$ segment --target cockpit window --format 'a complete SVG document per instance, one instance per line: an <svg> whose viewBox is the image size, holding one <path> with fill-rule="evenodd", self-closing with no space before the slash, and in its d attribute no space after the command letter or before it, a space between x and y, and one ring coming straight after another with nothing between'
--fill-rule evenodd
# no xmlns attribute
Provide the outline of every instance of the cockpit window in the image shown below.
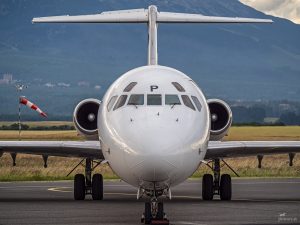
<svg viewBox="0 0 300 225"><path fill-rule="evenodd" d="M128 104L129 105L136 105L134 106L140 105L144 105L144 95L142 94L132 94L129 99Z"/></svg>
<svg viewBox="0 0 300 225"><path fill-rule="evenodd" d="M118 100L116 104L117 105L115 105L113 110L115 110L121 107L125 104L127 99L127 95L121 95Z"/></svg>
<svg viewBox="0 0 300 225"><path fill-rule="evenodd" d="M172 95L169 94L165 95L165 105L181 105L181 103L179 99L178 95Z"/></svg>
<svg viewBox="0 0 300 225"><path fill-rule="evenodd" d="M151 94L147 95L147 105L162 105L162 96L159 94Z"/></svg>
<svg viewBox="0 0 300 225"><path fill-rule="evenodd" d="M185 92L185 89L177 82L172 82L173 86L180 92Z"/></svg>
<svg viewBox="0 0 300 225"><path fill-rule="evenodd" d="M201 111L202 107L201 103L200 102L196 96L191 96L191 97L199 112Z"/></svg>
<svg viewBox="0 0 300 225"><path fill-rule="evenodd" d="M190 99L187 95L183 95L181 96L184 104L185 105L195 111L195 108Z"/></svg>
<svg viewBox="0 0 300 225"><path fill-rule="evenodd" d="M125 87L124 92L130 92L134 87L137 83L138 82L131 82L130 84Z"/></svg>
<svg viewBox="0 0 300 225"><path fill-rule="evenodd" d="M107 105L107 109L109 112L112 108L117 98L117 96L113 96L113 98L112 96Z"/></svg>

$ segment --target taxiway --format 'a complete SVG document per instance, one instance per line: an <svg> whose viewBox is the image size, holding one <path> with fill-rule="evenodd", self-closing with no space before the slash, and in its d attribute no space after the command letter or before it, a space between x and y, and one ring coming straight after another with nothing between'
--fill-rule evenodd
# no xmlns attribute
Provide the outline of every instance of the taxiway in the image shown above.
<svg viewBox="0 0 300 225"><path fill-rule="evenodd" d="M117 181L106 181L104 185L104 201L94 201L89 197L84 201L73 201L72 181L62 181L60 182L16 182L0 183L0 225L25 224L129 224L141 224L140 219L144 206L143 200L136 200L136 189L123 182ZM227 202L218 200L210 201L202 201L201 196L201 182L198 180L189 180L180 185L172 190L173 200L165 200L165 209L171 224L295 224L300 223L300 179L233 179L233 201Z"/></svg>

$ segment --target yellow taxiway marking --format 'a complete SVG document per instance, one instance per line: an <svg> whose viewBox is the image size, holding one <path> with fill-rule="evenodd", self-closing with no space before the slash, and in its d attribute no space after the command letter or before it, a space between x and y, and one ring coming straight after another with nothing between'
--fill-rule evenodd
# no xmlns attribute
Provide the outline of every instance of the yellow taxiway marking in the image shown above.
<svg viewBox="0 0 300 225"><path fill-rule="evenodd" d="M69 187L56 187L54 188L49 188L48 191L58 192L67 193L74 192L71 190L65 190L68 189L72 189ZM132 196L136 196L136 194L130 193L121 193L115 192L113 193L103 193L106 195L121 195Z"/></svg>
<svg viewBox="0 0 300 225"><path fill-rule="evenodd" d="M233 199L233 201L240 201L259 202L288 202L292 203L299 202L298 200L280 200L262 199ZM49 188L48 191L58 192L65 193L70 193L74 191L71 190L71 187L56 187L54 188ZM136 196L136 194L132 193L113 192L113 193L106 192L104 195L113 195L132 196ZM193 196L175 195L171 197L173 198L177 198L190 199L197 199L201 200L202 198L203 197ZM68 189L70 190L67 190Z"/></svg>
<svg viewBox="0 0 300 225"><path fill-rule="evenodd" d="M58 192L65 193L69 193L74 191L71 190L65 190L68 189L72 189L69 187L57 187L53 188L49 188L48 191ZM117 192L109 193L105 192L104 195L115 195L132 196L136 196L136 194L132 193L125 193ZM171 196L174 198L180 198L197 199L202 199L201 197L191 196Z"/></svg>

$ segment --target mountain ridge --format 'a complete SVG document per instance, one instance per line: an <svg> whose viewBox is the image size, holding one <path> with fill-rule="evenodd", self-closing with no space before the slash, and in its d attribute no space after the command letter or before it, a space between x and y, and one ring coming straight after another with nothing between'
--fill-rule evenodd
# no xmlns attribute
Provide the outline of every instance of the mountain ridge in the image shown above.
<svg viewBox="0 0 300 225"><path fill-rule="evenodd" d="M158 6L159 11L169 11L191 13L200 13L205 15L222 16L265 18L273 18L274 24L270 25L234 25L160 24L158 32L158 42L159 64L176 68L190 76L196 81L203 90L207 97L220 97L224 99L281 99L300 100L300 44L298 40L300 36L300 26L287 20L266 15L235 0L218 1L214 0L167 1L125 0L120 1L90 0L86 1L80 0L69 1L65 0L56 0L49 2L18 0L19 1L2 0L0 6L0 76L4 73L12 73L17 80L21 79L26 83L32 83L34 79L41 79L43 83L52 82L63 82L72 84L71 88L63 91L64 96L68 96L69 102L65 102L63 95L54 99L56 95L52 93L62 91L58 88L46 90L42 87L33 86L24 92L28 96L34 98L41 93L45 94L44 100L51 103L58 102L57 110L63 110L66 104L73 105L84 96L89 96L101 98L107 87L118 77L127 71L136 67L145 65L147 61L147 27L143 25L93 24L89 25L75 24L31 24L31 18L36 17L68 14L73 15L99 13L103 11L136 8L147 8L151 3ZM91 88L74 88L80 80L85 80L102 86L101 90L97 92ZM0 85L0 101L8 101L14 94L12 89L8 91ZM69 100L75 91L77 97L73 100Z"/></svg>

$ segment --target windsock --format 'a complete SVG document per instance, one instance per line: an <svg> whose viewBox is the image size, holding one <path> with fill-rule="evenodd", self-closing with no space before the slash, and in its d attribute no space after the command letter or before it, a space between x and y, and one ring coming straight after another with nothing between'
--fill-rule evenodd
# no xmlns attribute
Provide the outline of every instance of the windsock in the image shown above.
<svg viewBox="0 0 300 225"><path fill-rule="evenodd" d="M24 97L20 97L20 104L26 105L28 107L38 112L41 116L46 117L47 117L46 113L44 113L41 109Z"/></svg>

